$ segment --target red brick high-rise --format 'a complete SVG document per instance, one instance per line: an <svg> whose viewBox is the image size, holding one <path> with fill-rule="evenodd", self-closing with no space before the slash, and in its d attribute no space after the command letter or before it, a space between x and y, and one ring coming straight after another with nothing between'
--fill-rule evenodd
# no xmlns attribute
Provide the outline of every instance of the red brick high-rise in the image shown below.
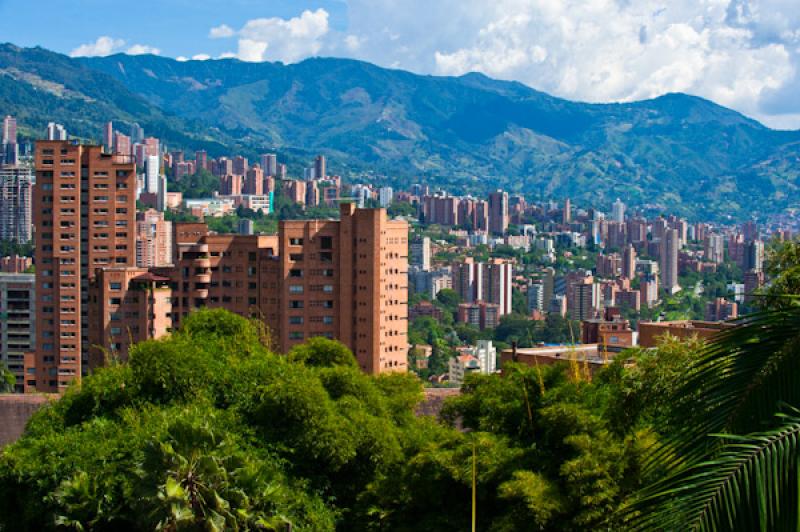
<svg viewBox="0 0 800 532"><path fill-rule="evenodd" d="M507 231L509 222L509 204L508 193L500 190L490 194L488 199L489 211L488 221L489 223L489 231L494 234L503 235Z"/></svg>
<svg viewBox="0 0 800 532"><path fill-rule="evenodd" d="M34 358L35 390L41 392L61 392L73 380L80 377L87 367L88 323L88 286L99 268L135 266L135 202L136 182L135 165L131 156L105 154L101 146L78 145L63 141L39 141L36 145L35 162L37 182L34 188L34 224L37 230L35 255L36 271L36 353Z"/></svg>
<svg viewBox="0 0 800 532"><path fill-rule="evenodd" d="M211 234L204 223L173 223L174 267L145 270L133 268L104 271L93 289L98 307L112 303L104 310L93 313L93 344L101 348L93 350L92 360L102 364L102 358L108 351L125 360L131 338L136 341L165 334L169 328L177 328L190 312L199 308L224 308L238 314L263 320L271 333L275 349L284 352L314 336L339 339L353 351L362 370L371 373L407 370L407 302L408 226L405 221L388 221L385 209L355 209L352 204L342 204L340 220L281 221L278 236ZM132 316L115 323L111 315ZM164 292L167 281L171 290ZM147 286L148 291L136 290Z"/></svg>

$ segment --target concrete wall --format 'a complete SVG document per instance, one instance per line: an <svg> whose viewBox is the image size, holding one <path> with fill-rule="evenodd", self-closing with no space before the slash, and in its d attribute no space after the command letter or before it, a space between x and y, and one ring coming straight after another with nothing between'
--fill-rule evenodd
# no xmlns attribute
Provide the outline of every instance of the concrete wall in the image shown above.
<svg viewBox="0 0 800 532"><path fill-rule="evenodd" d="M53 399L53 396L41 394L0 394L0 448L15 441L21 436L27 422L33 414L37 410L44 404Z"/></svg>

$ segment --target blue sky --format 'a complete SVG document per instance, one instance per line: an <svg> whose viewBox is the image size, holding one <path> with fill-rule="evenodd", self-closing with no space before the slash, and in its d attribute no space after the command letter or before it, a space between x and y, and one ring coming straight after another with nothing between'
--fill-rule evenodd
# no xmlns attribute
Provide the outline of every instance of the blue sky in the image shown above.
<svg viewBox="0 0 800 532"><path fill-rule="evenodd" d="M359 58L384 66L440 75L457 75L476 70L496 78L514 80L568 99L597 102L628 101L654 97L671 91L700 95L778 128L800 128L800 11L797 0L490 0L230 0L218 3L205 0L143 0L126 2L91 0L0 0L0 39L24 46L40 45L70 55L105 55L111 53L154 53L183 60L236 57L242 60L295 62L315 55Z"/></svg>

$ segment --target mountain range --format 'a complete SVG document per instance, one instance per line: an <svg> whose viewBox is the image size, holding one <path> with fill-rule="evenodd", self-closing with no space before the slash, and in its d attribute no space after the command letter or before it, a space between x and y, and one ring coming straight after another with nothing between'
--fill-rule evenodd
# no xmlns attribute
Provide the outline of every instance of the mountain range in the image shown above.
<svg viewBox="0 0 800 532"><path fill-rule="evenodd" d="M406 184L421 181L457 193L483 193L497 186L535 198L565 198L607 207L617 196L629 204L710 217L765 215L798 205L800 181L800 131L777 131L713 102L684 94L668 94L651 100L616 104L590 104L559 99L516 82L497 81L476 73L455 77L424 76L347 59L313 58L295 64L242 62L234 59L183 62L153 55L72 58L39 48L0 45L0 112L15 115L34 135L50 121L61 122L74 134L98 139L102 123L110 119L123 124L137 123L175 148L206 149L213 155L243 153L252 156L275 149L295 174L317 153L327 154L331 170L353 180Z"/></svg>

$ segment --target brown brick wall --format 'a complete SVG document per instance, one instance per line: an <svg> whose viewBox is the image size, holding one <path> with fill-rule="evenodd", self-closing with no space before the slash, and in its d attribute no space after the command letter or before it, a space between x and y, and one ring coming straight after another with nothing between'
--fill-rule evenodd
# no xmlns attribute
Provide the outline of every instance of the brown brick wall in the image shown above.
<svg viewBox="0 0 800 532"><path fill-rule="evenodd" d="M32 394L0 394L0 448L17 440L23 433L26 423L30 418L43 404L52 399L53 396Z"/></svg>

